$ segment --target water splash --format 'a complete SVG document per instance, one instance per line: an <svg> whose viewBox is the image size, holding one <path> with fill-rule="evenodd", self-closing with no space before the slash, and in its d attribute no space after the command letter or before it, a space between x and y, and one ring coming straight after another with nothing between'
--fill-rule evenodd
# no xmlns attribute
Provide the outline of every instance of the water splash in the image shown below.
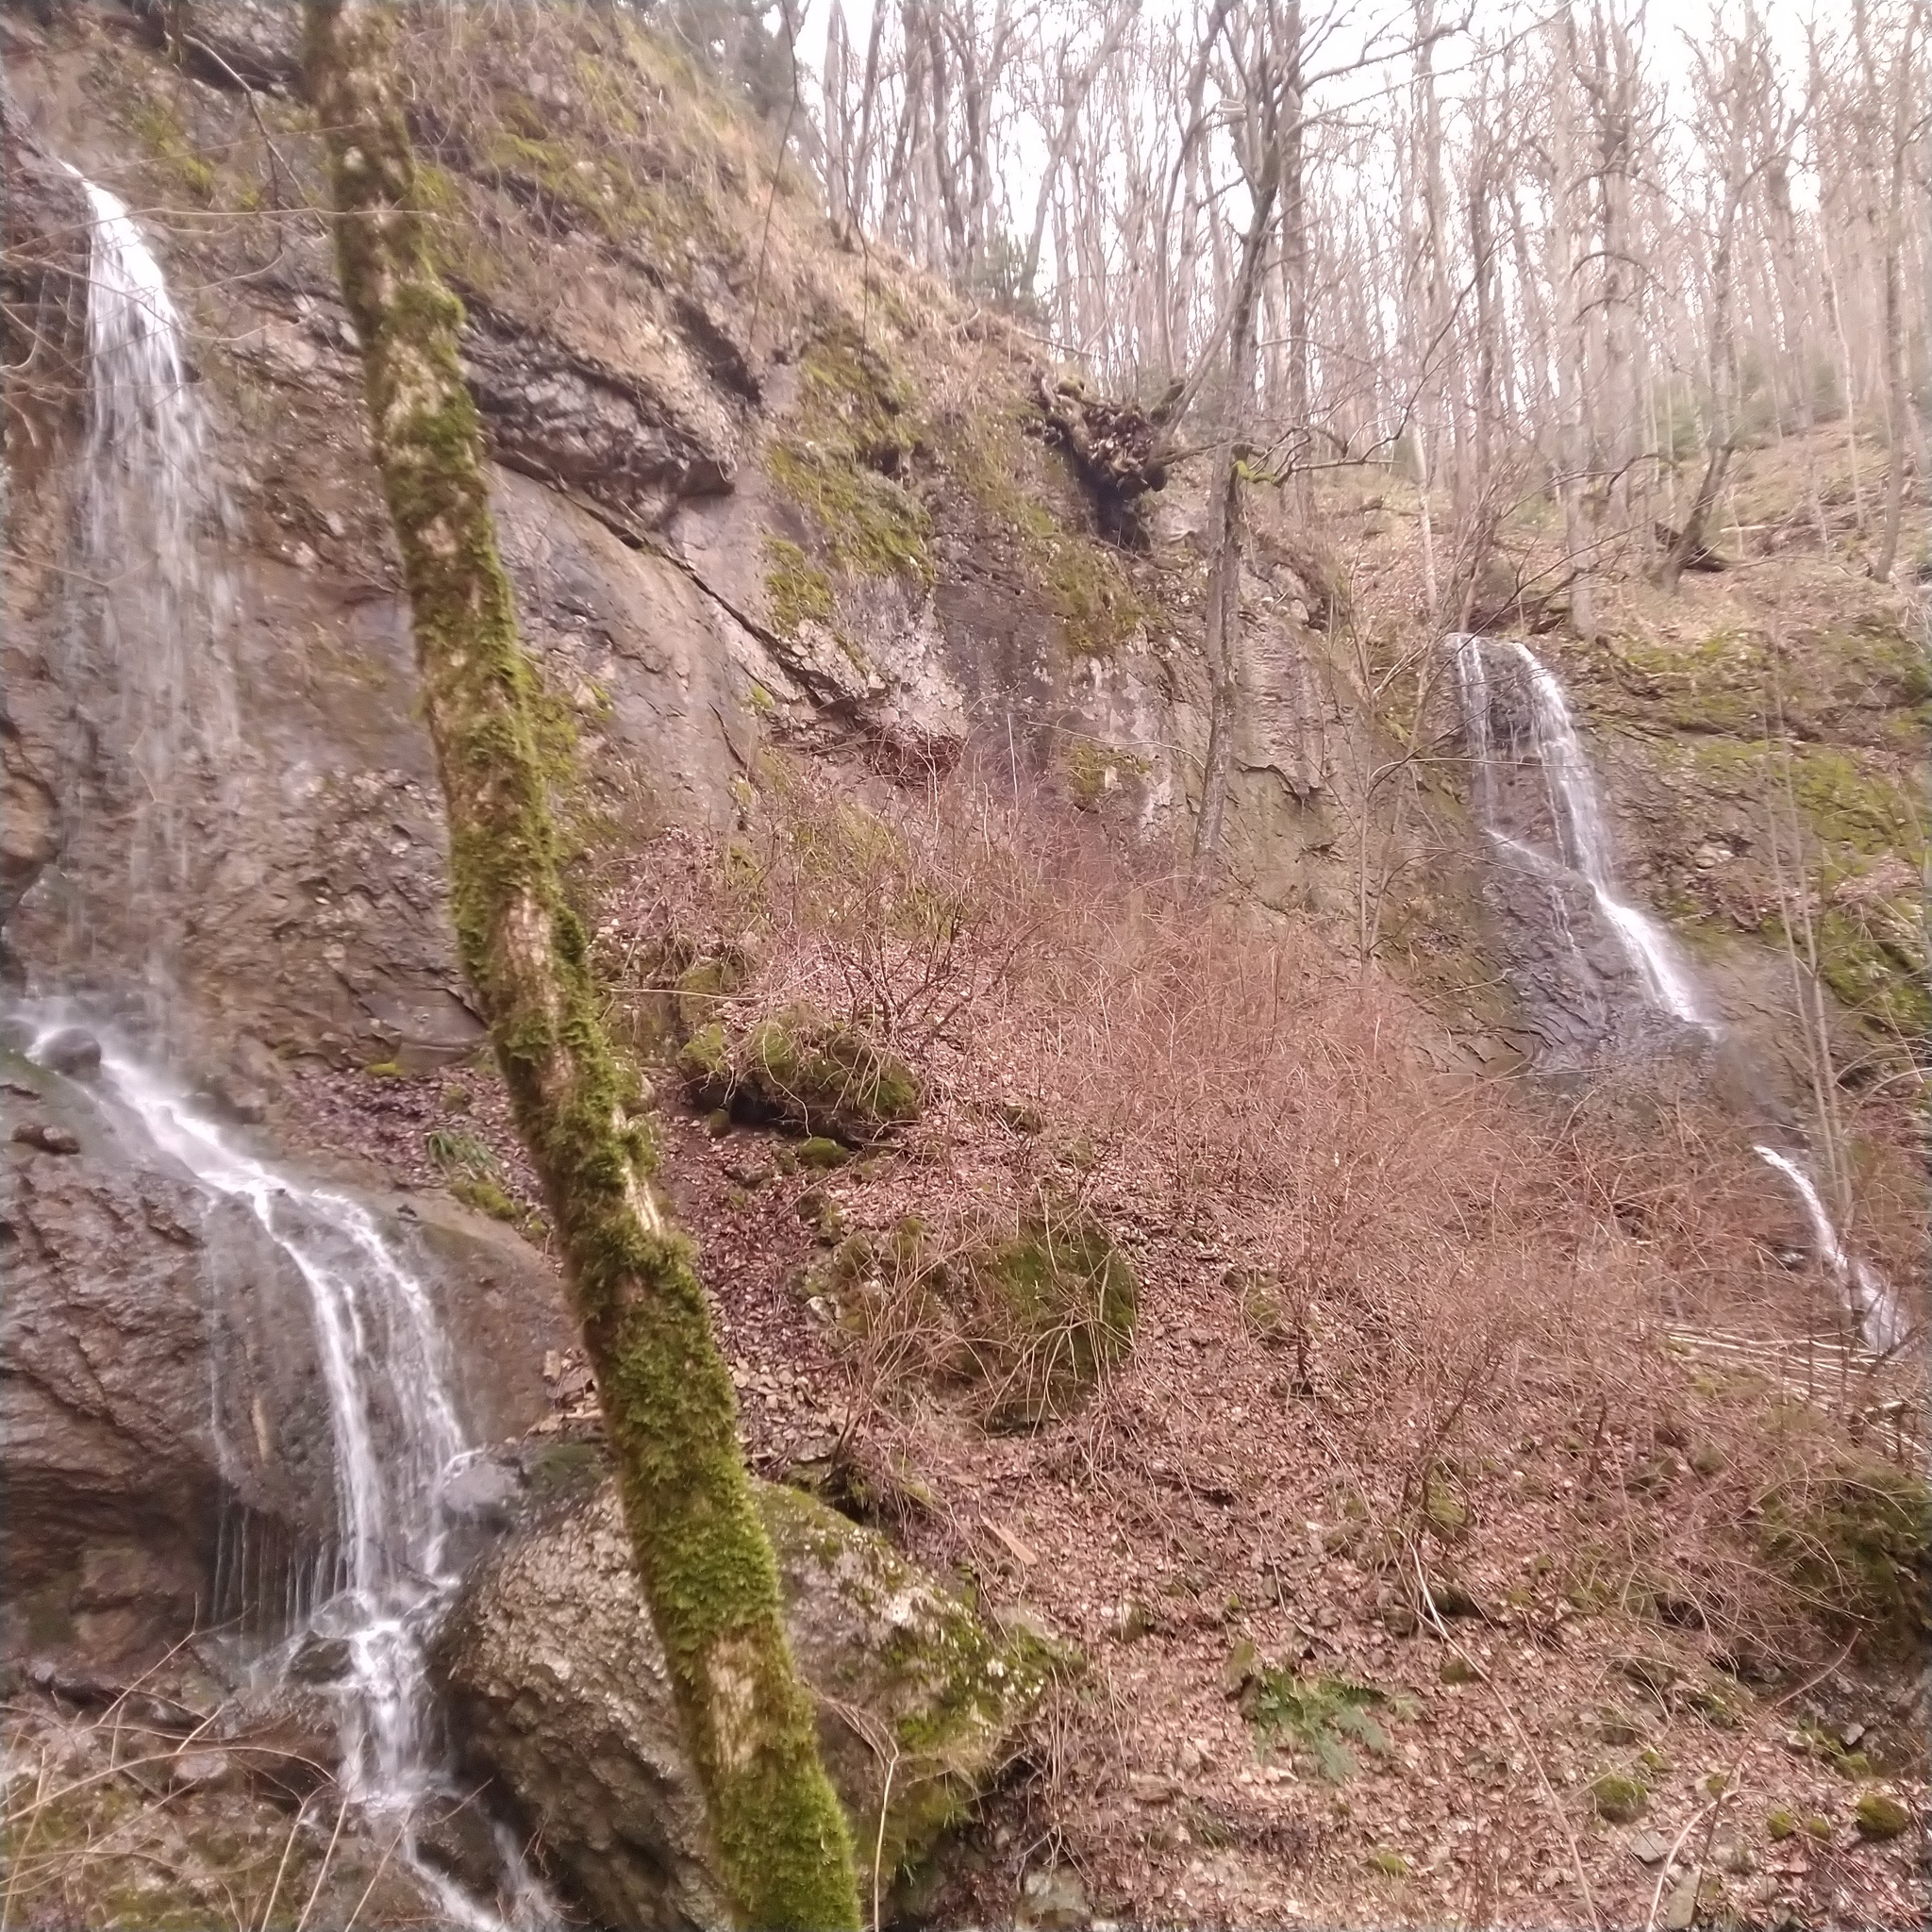
<svg viewBox="0 0 1932 1932"><path fill-rule="evenodd" d="M209 848L196 816L220 812L242 742L228 642L234 613L233 586L210 550L236 531L236 517L208 463L208 426L190 371L185 327L158 259L120 198L70 168L89 203L88 387L80 537L86 590L71 632L64 681L86 723L88 775L125 830L125 884L135 906L157 922L151 962L158 982L175 967L195 853Z"/></svg>

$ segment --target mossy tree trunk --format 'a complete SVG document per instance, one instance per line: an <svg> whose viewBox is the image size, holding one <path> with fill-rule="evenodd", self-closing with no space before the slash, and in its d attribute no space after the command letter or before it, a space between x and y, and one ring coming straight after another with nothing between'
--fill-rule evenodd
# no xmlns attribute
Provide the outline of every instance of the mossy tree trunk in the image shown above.
<svg viewBox="0 0 1932 1932"><path fill-rule="evenodd" d="M394 66L392 18L370 0L306 0L308 80L328 149L341 284L361 343L373 441L405 568L425 703L446 804L454 917L465 969L486 1015L520 1131L545 1186L596 1379L636 1558L706 1796L723 1878L744 1925L825 1932L859 1924L846 1822L818 1758L814 1709L789 1656L775 1568L737 1442L733 1395L688 1245L670 1225L651 1188L652 1147L600 1025L582 930L560 892L556 834L531 715L534 687L492 526L481 425L458 359L460 309L432 265Z"/></svg>

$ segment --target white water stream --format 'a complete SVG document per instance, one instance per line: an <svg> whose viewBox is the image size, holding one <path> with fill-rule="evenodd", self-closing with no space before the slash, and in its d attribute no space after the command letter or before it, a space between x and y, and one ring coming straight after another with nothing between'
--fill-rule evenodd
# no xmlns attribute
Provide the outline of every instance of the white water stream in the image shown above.
<svg viewBox="0 0 1932 1932"><path fill-rule="evenodd" d="M226 646L232 625L232 589L225 571L208 567L206 538L233 535L235 514L208 460L208 434L188 362L183 324L159 264L120 199L70 168L85 192L92 216L87 317L88 423L85 455L82 540L88 583L82 622L68 628L67 687L95 737L125 769L113 778L113 807L126 823L129 892L158 923L149 975L159 1006L192 881L196 811L219 810L241 742L234 682Z"/></svg>
<svg viewBox="0 0 1932 1932"><path fill-rule="evenodd" d="M1545 778L1558 864L1583 880L1641 981L1651 1003L1679 1021L1709 1030L1692 979L1660 925L1617 894L1610 841L1593 773L1559 682L1524 642L1461 634L1452 639L1471 754L1477 766L1476 805L1485 830L1502 845L1524 849L1496 827L1492 711L1494 699L1488 654L1500 651L1509 658L1528 700L1530 752ZM1557 910L1567 938L1568 923L1559 902Z"/></svg>
<svg viewBox="0 0 1932 1932"><path fill-rule="evenodd" d="M1707 1017L1694 978L1657 923L1618 895L1611 842L1595 776L1558 679L1522 641L1456 633L1445 640L1456 668L1466 745L1474 766L1473 800L1478 822L1507 863L1540 876L1548 890L1557 928L1570 950L1581 957L1556 874L1568 873L1582 881L1632 966L1652 1007L1715 1038L1722 1029ZM1810 1226L1817 1259L1837 1288L1868 1349L1886 1354L1903 1339L1896 1294L1872 1265L1847 1251L1810 1175L1797 1159L1760 1142L1754 1150L1797 1194ZM1499 695L1491 656L1500 655L1525 704L1511 708L1510 763L1534 759L1543 778L1557 852L1548 856L1502 829L1494 721ZM1527 716L1527 744L1518 743L1513 720Z"/></svg>
<svg viewBox="0 0 1932 1932"><path fill-rule="evenodd" d="M557 1917L505 1831L497 1829L500 1911L471 1897L418 1853L416 1822L426 1799L459 1800L441 1757L425 1648L460 1579L446 1562L445 1485L471 1455L453 1397L447 1348L428 1290L365 1206L341 1191L309 1185L251 1155L127 1041L105 1030L94 1094L118 1129L187 1170L207 1196L241 1203L252 1213L305 1286L327 1399L337 1507L336 1535L313 1585L287 1599L306 1609L306 1632L341 1641L347 1662L339 1688L342 1792L353 1804L388 1819L401 1857L434 1894L447 1923L485 1932L549 1923ZM225 573L205 567L205 539L232 533L233 517L208 464L208 435L191 379L182 321L159 263L122 202L80 176L92 214L88 314L89 421L83 540L94 593L73 632L72 688L111 753L128 765L128 890L155 917L146 1015L165 1038L177 922L189 897L198 834L242 744L227 640L230 594ZM90 1014L60 1000L26 1009L41 1037Z"/></svg>

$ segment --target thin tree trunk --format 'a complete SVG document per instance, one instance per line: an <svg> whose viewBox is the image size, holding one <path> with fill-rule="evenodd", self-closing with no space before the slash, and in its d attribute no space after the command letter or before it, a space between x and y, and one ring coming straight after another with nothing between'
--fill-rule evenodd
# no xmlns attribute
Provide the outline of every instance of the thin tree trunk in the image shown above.
<svg viewBox="0 0 1932 1932"><path fill-rule="evenodd" d="M1574 86L1575 54L1574 23L1566 9L1557 37L1560 54L1554 76L1551 298L1555 311L1557 397L1559 426L1558 489L1565 525L1565 545L1571 571L1571 622L1574 634L1592 642L1597 633L1592 578L1593 544L1582 483L1588 463L1585 423L1587 315L1577 287L1579 244L1574 206L1576 198Z"/></svg>
<svg viewBox="0 0 1932 1932"><path fill-rule="evenodd" d="M1072 144L1081 108L1097 75L1114 54L1138 11L1139 0L1126 0L1117 7L1091 58L1071 82L1062 70L1062 113L1045 158L1027 244L1021 284L1023 291L1030 295L1035 285L1055 180Z"/></svg>
<svg viewBox="0 0 1932 1932"><path fill-rule="evenodd" d="M1910 437L1906 363L1904 307L1905 190L1910 126L1912 44L1916 14L1907 14L1902 31L1895 87L1890 192L1883 263L1884 331L1889 452L1885 519L1879 552L1871 569L1874 578L1889 583L1897 556L1905 475Z"/></svg>
<svg viewBox="0 0 1932 1932"><path fill-rule="evenodd" d="M327 141L340 281L362 347L372 440L405 568L423 692L449 820L452 909L465 969L487 1019L520 1134L539 1172L560 1241L599 1394L633 1550L706 1802L722 1876L742 1924L813 1932L859 1924L850 1838L818 1756L813 1705L791 1663L774 1566L738 1446L732 1391L687 1242L674 1231L651 1187L652 1141L606 1041L586 958L587 936L563 901L543 765L535 744L533 688L491 514L481 426L458 358L460 309L432 266L394 65L393 17L366 0L306 0L308 81Z"/></svg>
<svg viewBox="0 0 1932 1932"><path fill-rule="evenodd" d="M1242 526L1241 489L1245 434L1251 420L1256 370L1256 317L1262 269L1279 185L1282 158L1274 78L1263 64L1260 110L1268 122L1230 313L1226 425L1218 450L1209 504L1209 592L1206 644L1210 683L1209 733L1192 855L1194 890L1207 890L1221 850L1231 774L1239 679L1240 592Z"/></svg>
<svg viewBox="0 0 1932 1932"><path fill-rule="evenodd" d="M1309 240L1307 211L1307 145L1301 80L1303 30L1300 0L1285 8L1285 44L1294 68L1286 99L1287 124L1283 131L1282 198L1283 286L1286 298L1286 335L1287 410L1291 433L1289 499L1303 528L1311 527L1314 512L1312 483L1307 466L1311 431Z"/></svg>

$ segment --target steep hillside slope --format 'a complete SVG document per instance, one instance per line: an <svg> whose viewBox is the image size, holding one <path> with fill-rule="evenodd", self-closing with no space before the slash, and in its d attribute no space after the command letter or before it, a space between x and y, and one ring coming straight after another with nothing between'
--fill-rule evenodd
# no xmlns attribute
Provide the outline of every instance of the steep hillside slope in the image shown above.
<svg viewBox="0 0 1932 1932"><path fill-rule="evenodd" d="M1672 923L1740 1043L1527 1077L1566 1019L1518 996L1446 660L1421 611L1411 486L1324 479L1311 535L1262 501L1243 597L1243 665L1225 902L1177 886L1208 729L1198 478L1152 498L1144 550L1107 541L1038 401L1049 354L1029 323L964 303L822 218L771 130L620 8L425 8L410 17L421 147L614 1029L663 1108L667 1186L701 1246L750 1456L794 1501L799 1570L863 1571L825 1646L824 1719L882 1911L913 1924L1908 1924L1923 1919L1926 1579L1923 1363L1852 1342L1795 1197L1752 1151L1834 1094L1856 1162L1855 1234L1921 1325L1924 1174L1909 1112L1923 984L1917 592L1875 590L1790 524L1777 449L1740 463L1735 567L1664 601L1631 565L1606 580L1607 638L1584 648L1524 598L1514 625L1563 676L1601 764L1632 892ZM156 906L128 889L130 724L85 641L70 543L85 430L75 165L128 202L185 311L230 507L199 534L228 573L241 725L228 769L192 773L199 841L166 898L183 923L184 1058L211 1102L281 1153L363 1183L445 1253L436 1290L492 1454L475 1484L476 1561L449 1676L463 1763L486 1799L447 1825L438 1868L477 1872L484 1803L584 1910L636 1890L639 1863L678 1865L680 1898L705 1898L691 1819L605 1829L672 1779L647 1724L605 1694L634 1610L610 1582L593 1391L565 1341L541 1205L458 974L443 902L442 827L289 15L247 2L1 15L10 382L6 642L8 940L42 983L124 991L141 979ZM115 1924L414 1923L427 1910L329 1783L311 1699L199 1770L170 1713L163 1772L114 1768L131 1696L212 1694L192 1663L126 1684L202 1617L196 1522L225 1481L265 1531L313 1531L312 1455L261 1376L252 1411L222 1366L264 1354L283 1287L211 1224L192 1240L185 1183L129 1176L45 1068L11 1058L8 1230L30 1242L36 1302L10 1324L8 1388L79 1390L119 1461L96 1468L92 1437L57 1463L32 1600L12 1620L5 1838L36 1910ZM1827 986L1841 1083L1802 1048L1786 933ZM900 1592L937 1605L938 1649L955 1669L885 1632ZM149 1382L224 1393L125 1439ZM190 1295L248 1276L233 1336L194 1326ZM1520 576L1540 569L1547 519L1532 505L1505 530ZM921 1676L883 1728L852 1683ZM594 1574L598 1615L580 1630L549 1578ZM321 1441L307 1356L275 1363Z"/></svg>
<svg viewBox="0 0 1932 1932"><path fill-rule="evenodd" d="M790 167L777 173L708 81L617 16L572 15L561 32L511 13L447 31L426 24L410 44L450 272L470 314L465 348L501 469L501 516L531 646L605 792L658 822L717 826L758 742L794 742L909 773L947 768L972 735L1068 794L1171 840L1205 736L1205 678L1191 640L1201 571L1184 538L1141 559L1096 541L1092 513L1028 404L1037 347L1001 320L959 309L907 271L834 241ZM409 708L406 639L377 499L355 414L356 365L314 206L316 145L283 92L243 93L220 8L169 58L115 11L80 8L43 39L15 23L16 87L47 150L113 186L158 233L196 332L222 472L235 506L243 709L255 739L231 815L242 845L207 879L192 958L206 1001L275 1047L367 1058L462 1050L475 1038L449 961L435 889L436 814ZM1321 812L1322 735L1340 715L1299 627L1300 586L1282 574L1256 587L1258 707L1244 778L1246 867L1276 903L1309 894L1335 833ZM73 701L52 675L60 586L51 551L16 553L10 710L27 759L49 777L80 769ZM30 905L15 935L29 960L59 942ZM70 806L66 871L87 870L89 811ZM256 50L257 70L287 76L286 54ZM49 403L70 450L77 424Z"/></svg>

